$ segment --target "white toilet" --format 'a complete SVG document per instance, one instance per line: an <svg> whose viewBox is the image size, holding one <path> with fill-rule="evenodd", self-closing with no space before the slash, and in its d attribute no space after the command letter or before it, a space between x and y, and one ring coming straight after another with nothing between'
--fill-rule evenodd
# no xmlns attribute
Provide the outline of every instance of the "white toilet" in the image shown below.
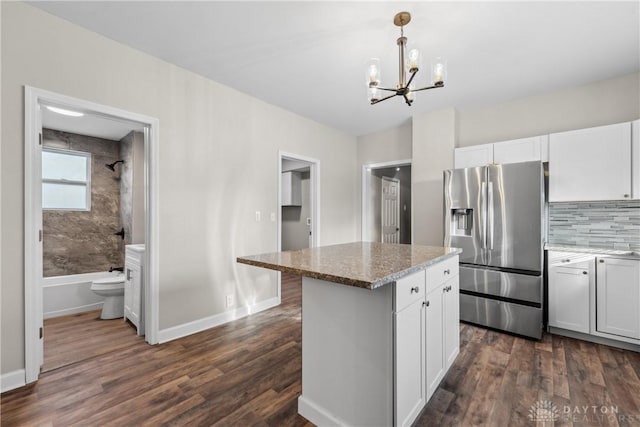
<svg viewBox="0 0 640 427"><path fill-rule="evenodd" d="M102 312L100 318L103 319L109 319L122 318L124 315L124 283L125 279L124 274L121 273L110 277L93 281L90 289L98 295L104 297Z"/></svg>

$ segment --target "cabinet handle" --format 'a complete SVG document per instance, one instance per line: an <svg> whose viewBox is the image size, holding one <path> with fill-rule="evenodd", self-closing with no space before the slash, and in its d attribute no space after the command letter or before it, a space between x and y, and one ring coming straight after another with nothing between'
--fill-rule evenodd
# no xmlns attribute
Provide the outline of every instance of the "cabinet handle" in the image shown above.
<svg viewBox="0 0 640 427"><path fill-rule="evenodd" d="M566 263L569 263L570 261L570 259L565 259L560 262Z"/></svg>
<svg viewBox="0 0 640 427"><path fill-rule="evenodd" d="M583 275L587 275L589 273L587 271L583 271Z"/></svg>
<svg viewBox="0 0 640 427"><path fill-rule="evenodd" d="M430 303L428 300L425 302L423 302L423 305L427 307L431 304Z"/></svg>
<svg viewBox="0 0 640 427"><path fill-rule="evenodd" d="M127 281L131 280L132 274L131 275L132 271L131 269L127 269L126 279Z"/></svg>
<svg viewBox="0 0 640 427"><path fill-rule="evenodd" d="M629 198L629 194L624 194L624 198Z"/></svg>
<svg viewBox="0 0 640 427"><path fill-rule="evenodd" d="M411 294L415 293L419 293L419 287L412 287L410 290L410 292Z"/></svg>
<svg viewBox="0 0 640 427"><path fill-rule="evenodd" d="M445 269L443 273L447 275L450 274L450 270L448 268L446 271Z"/></svg>
<svg viewBox="0 0 640 427"><path fill-rule="evenodd" d="M599 261L600 263L604 263L605 262L604 259L600 259Z"/></svg>

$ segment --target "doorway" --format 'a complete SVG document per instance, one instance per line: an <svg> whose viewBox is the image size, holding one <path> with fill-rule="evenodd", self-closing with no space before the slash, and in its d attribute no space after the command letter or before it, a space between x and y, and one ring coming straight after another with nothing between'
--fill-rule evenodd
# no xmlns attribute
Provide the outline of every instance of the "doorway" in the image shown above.
<svg viewBox="0 0 640 427"><path fill-rule="evenodd" d="M278 160L279 181L278 192L278 238L277 247L279 251L285 251L296 250L319 246L320 223L319 219L320 205L319 188L320 164L319 160L291 153L280 152ZM278 272L278 296L281 297L281 276Z"/></svg>
<svg viewBox="0 0 640 427"><path fill-rule="evenodd" d="M411 160L384 163L367 165L363 166L362 185L362 241L409 244L412 242L412 235L411 172Z"/></svg>
<svg viewBox="0 0 640 427"><path fill-rule="evenodd" d="M157 163L158 123L157 119L43 90L25 86L25 383L37 381L44 359L44 347L45 289L55 294L47 303L47 317L83 312L101 303L83 300L92 296L88 286L97 278L96 274L105 274L123 268L125 234L140 240L147 246L144 257L145 269L142 299L145 306L146 342L157 344L158 323L157 202ZM94 217L97 206L101 204L109 205L111 196L92 194L92 188L120 187L120 175L125 165L132 168L133 160L129 156L124 162L120 159L122 152L99 132L117 132L133 151L133 145L138 147L138 168L129 171L138 175L137 184L128 181L126 191L130 195L137 187L140 191L135 202L136 211L127 211L128 223L120 217L121 212L115 213L116 218ZM71 245L74 256L47 253L46 260L44 248L47 230L49 230L49 248L60 249L60 246ZM59 231L66 227L71 234L82 236L74 243L59 243L66 238ZM99 249L90 257L84 256L83 238ZM86 236L101 225L105 225L105 235ZM98 262L103 273L79 271L83 269L93 269L92 262ZM69 303L69 294L78 297L79 288L83 294L75 303ZM65 218L71 213L86 214L83 220L76 214L73 219ZM118 157L115 161L102 161L110 155ZM86 233L81 230L81 221L86 223ZM69 175L71 164L75 165L73 176ZM126 224L126 234L118 228ZM45 275L50 280L45 284Z"/></svg>

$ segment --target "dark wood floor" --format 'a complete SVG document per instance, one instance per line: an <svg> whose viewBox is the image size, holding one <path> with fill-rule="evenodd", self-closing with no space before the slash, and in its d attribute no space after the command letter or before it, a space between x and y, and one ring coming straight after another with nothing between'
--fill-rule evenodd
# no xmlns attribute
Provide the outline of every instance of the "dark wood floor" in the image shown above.
<svg viewBox="0 0 640 427"><path fill-rule="evenodd" d="M138 426L142 425L235 426L303 426L311 424L297 414L297 398L301 389L301 368L300 279L289 275L283 279L283 302L281 306L240 320L162 345L149 346L141 341L44 373L36 384L5 393L1 397L1 426L45 425L52 426ZM548 401L556 407L561 418L554 424L570 426L595 425L640 426L640 354L547 334L541 343L467 325L461 325L461 354L415 424L421 426L529 426L535 424L529 419L531 407L539 401ZM601 406L618 411L613 417L601 415ZM564 406L572 408L572 419L568 422L564 420Z"/></svg>
<svg viewBox="0 0 640 427"><path fill-rule="evenodd" d="M128 322L124 322L123 318L106 320L100 319L101 309L72 315L44 320L44 356L43 373L98 356L116 351L123 351L132 346L138 346L144 341L144 337L137 336L135 328Z"/></svg>

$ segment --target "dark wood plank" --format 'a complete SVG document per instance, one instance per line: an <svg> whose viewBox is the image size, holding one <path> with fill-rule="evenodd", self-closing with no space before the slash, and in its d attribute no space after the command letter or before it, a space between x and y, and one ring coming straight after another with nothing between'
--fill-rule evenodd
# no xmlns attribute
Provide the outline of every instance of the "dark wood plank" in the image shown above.
<svg viewBox="0 0 640 427"><path fill-rule="evenodd" d="M308 426L313 425L297 414L297 399L301 391L301 279L296 276L283 274L281 306L187 337L157 346L149 346L136 336L132 327L121 321L96 321L97 312L47 320L46 335L53 369L44 373L36 384L2 394L0 404L1 426L87 426L92 425L145 426ZM461 351L456 361L414 425L421 426L519 426L544 425L530 419L530 409L539 401L550 401L560 413L555 426L632 426L640 424L640 354L548 334L539 342L463 324L460 330ZM616 407L620 417L600 418L591 410L568 417L561 411L581 406ZM107 335L109 343L105 351L94 350ZM68 351L83 356L75 360L63 355ZM104 337L98 327L104 327Z"/></svg>

